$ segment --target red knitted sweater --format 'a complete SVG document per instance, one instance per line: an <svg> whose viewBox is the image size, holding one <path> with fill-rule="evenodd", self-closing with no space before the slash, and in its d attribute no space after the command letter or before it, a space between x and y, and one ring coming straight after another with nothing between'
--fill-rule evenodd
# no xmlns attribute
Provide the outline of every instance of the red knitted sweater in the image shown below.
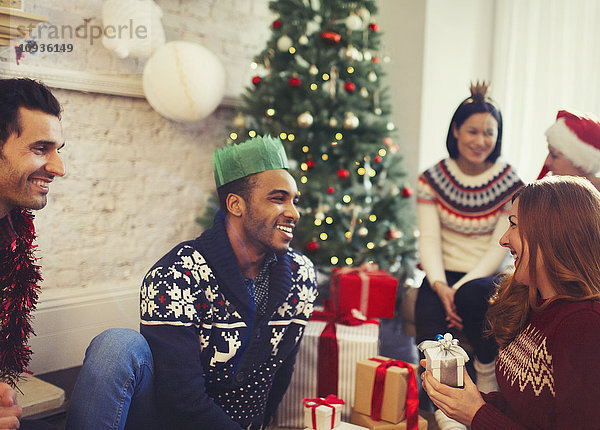
<svg viewBox="0 0 600 430"><path fill-rule="evenodd" d="M484 395L485 405L478 410L471 425L471 430L518 429L600 429L598 414L600 406L600 301L573 302L562 300L557 300L541 311L531 311L529 323L514 341L500 352L496 364L496 374L500 391Z"/></svg>

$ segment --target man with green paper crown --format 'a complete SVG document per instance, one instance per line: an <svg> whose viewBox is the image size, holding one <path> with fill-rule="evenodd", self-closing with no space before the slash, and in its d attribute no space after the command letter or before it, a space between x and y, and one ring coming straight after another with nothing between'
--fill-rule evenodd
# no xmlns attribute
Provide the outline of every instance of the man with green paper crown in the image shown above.
<svg viewBox="0 0 600 430"><path fill-rule="evenodd" d="M129 411L129 417L118 417L126 427L98 426L108 420L89 411L89 401L84 401L82 393L93 388L106 394L107 389L101 375L88 375L88 369L101 366L94 361L110 352L115 353L115 338L121 345L125 337L141 337L135 331L114 329L103 333L91 342L75 392L67 428L79 429L122 428L143 428L133 422L142 410L147 417L156 409L161 428L184 429L258 429L266 427L288 386L304 328L311 314L317 293L314 268L309 259L289 247L299 215L296 207L299 195L295 181L289 173L285 151L279 139L266 136L217 149L212 158L220 208L211 227L194 240L179 244L156 263L144 279L141 290L141 332L151 349L138 360L144 364L133 364L131 373L135 374L138 367L147 366L149 375L135 375L131 396L111 409ZM141 385L146 392L153 382L155 401L146 396L142 401L156 406L144 407L138 400ZM135 339L135 345L126 349L140 350L139 339ZM121 370L104 369L114 374Z"/></svg>

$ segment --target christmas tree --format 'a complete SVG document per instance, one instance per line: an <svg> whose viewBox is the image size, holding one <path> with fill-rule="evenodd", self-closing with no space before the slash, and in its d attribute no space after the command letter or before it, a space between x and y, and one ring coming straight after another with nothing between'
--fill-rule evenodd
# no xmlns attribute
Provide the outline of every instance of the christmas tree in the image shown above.
<svg viewBox="0 0 600 430"><path fill-rule="evenodd" d="M392 139L394 131L386 89L381 87L383 53L381 46L379 28L375 20L376 6L374 0L277 0L269 4L278 17L272 24L272 34L265 49L256 57L252 65L256 72L243 97L243 104L233 123L234 130L230 135L230 142L241 142L258 134L279 136L286 146L293 174L299 182L301 220L296 230L293 246L306 253L320 269L372 262L403 280L411 273L415 254L414 208L411 201L412 190L405 181L400 148Z"/></svg>

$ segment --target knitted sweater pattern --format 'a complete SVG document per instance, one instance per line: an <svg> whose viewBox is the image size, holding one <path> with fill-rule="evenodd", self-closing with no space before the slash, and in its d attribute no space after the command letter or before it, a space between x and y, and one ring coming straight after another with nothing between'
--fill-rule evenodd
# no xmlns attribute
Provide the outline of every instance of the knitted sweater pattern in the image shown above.
<svg viewBox="0 0 600 430"><path fill-rule="evenodd" d="M471 426L472 430L501 428L552 429L574 428L596 429L600 427L595 411L600 401L600 370L597 364L600 360L600 302L594 301L573 302L557 300L541 311L532 311L528 325L509 345L500 352L496 364L496 375L501 392L483 395L487 403L478 411Z"/></svg>
<svg viewBox="0 0 600 430"><path fill-rule="evenodd" d="M514 192L523 185L514 168L500 159L495 162L493 166L481 175L479 183L475 184L469 184L469 178L458 169L455 161L451 159L444 159L420 175L418 179L417 196L418 203L433 204L439 207L441 227L464 235L480 235L491 234L494 229L501 210L509 203Z"/></svg>
<svg viewBox="0 0 600 430"><path fill-rule="evenodd" d="M153 351L158 384L161 384L161 366L171 370L167 378L174 378L186 389L202 391L203 386L208 397L184 412L202 415L206 406L203 402L213 402L233 420L243 427L262 422L264 416L272 414L275 410L268 410L268 402L276 406L289 383L297 349L317 295L315 273L312 263L303 255L291 249L285 254L278 257L271 270L266 316L258 319L251 295L243 285L243 277L226 234L223 215L218 214L213 227L193 241L181 243L158 262L148 273L141 288L141 331L148 340ZM197 360L180 364L197 368L173 370L173 359L162 360L162 352L172 347L173 339L167 339L156 330L166 326L179 331L193 331L196 335L185 339L190 345L183 348L197 353ZM208 417L202 423L209 425L212 418ZM199 370L201 377L194 377ZM228 428L218 423L220 428Z"/></svg>

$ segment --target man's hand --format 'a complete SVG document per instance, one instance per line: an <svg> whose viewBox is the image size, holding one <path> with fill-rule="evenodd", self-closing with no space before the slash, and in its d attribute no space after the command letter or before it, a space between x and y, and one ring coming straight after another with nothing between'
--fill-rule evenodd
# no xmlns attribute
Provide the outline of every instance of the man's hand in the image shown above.
<svg viewBox="0 0 600 430"><path fill-rule="evenodd" d="M449 417L469 427L476 413L485 403L479 391L470 378L466 370L464 370L464 388L456 388L440 383L433 375L431 371L426 371L421 375L423 387L435 405ZM421 360L421 365L425 368L425 360Z"/></svg>
<svg viewBox="0 0 600 430"><path fill-rule="evenodd" d="M7 383L0 383L0 429L7 430L18 429L20 426L20 418L22 413L22 409L17 403L17 395L14 389L12 389Z"/></svg>
<svg viewBox="0 0 600 430"><path fill-rule="evenodd" d="M462 319L456 312L456 308L454 302L454 297L456 290L450 287L445 283L440 281L436 281L433 286L441 301L443 305L446 312L446 319L448 323L447 327L449 328L456 327L459 331L463 329Z"/></svg>

